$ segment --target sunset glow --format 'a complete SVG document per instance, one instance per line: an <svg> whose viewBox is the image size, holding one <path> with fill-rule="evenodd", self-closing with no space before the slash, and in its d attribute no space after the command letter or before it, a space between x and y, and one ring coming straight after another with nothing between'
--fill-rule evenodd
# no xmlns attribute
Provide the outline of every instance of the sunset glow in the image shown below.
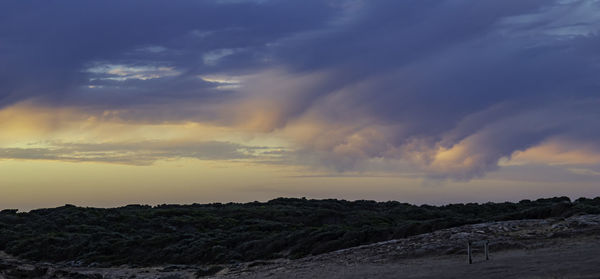
<svg viewBox="0 0 600 279"><path fill-rule="evenodd" d="M600 196L600 85L597 78L600 71L600 4L599 0L490 2L474 5L460 1L356 1L352 0L312 1L214 1L144 1L110 2L67 1L62 4L46 2L6 1L0 7L0 207L28 209L69 204L106 207L133 203L148 204L268 200L277 197L298 197L391 200L416 203L485 202L562 195L576 198Z"/></svg>

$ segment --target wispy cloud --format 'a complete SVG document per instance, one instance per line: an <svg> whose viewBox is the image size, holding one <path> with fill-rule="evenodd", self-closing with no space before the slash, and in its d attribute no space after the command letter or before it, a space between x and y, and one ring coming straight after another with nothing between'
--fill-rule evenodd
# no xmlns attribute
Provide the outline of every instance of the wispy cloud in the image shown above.
<svg viewBox="0 0 600 279"><path fill-rule="evenodd" d="M588 169L582 168L569 168L568 170L573 173L576 174L590 176L600 176L600 172Z"/></svg>
<svg viewBox="0 0 600 279"><path fill-rule="evenodd" d="M263 160L275 161L280 158L281 153L273 153L273 151L280 151L282 148L277 148L258 146L248 146L227 142L171 142L143 141L132 143L103 143L93 144L71 143L41 143L45 147L0 148L0 159L48 160L75 162L95 162L140 165L150 165L159 160L172 160L186 158L215 161L224 160L232 161L239 160L249 160L254 163ZM41 144L31 144L35 146Z"/></svg>
<svg viewBox="0 0 600 279"><path fill-rule="evenodd" d="M99 80L109 80L124 81L132 79L142 80L146 80L167 77L177 76L181 74L172 67L142 66L114 65L112 64L101 64L89 68L85 71L95 75L89 79L90 81Z"/></svg>

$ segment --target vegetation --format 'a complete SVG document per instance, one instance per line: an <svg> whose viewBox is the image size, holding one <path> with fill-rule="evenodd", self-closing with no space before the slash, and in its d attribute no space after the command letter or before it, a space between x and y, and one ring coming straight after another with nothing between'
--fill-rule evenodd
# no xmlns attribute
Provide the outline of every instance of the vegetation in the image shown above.
<svg viewBox="0 0 600 279"><path fill-rule="evenodd" d="M108 266L124 264L141 265L170 264L218 264L281 257L295 258L354 246L424 233L460 225L492 221L556 217L565 217L575 214L600 214L600 198L590 199L582 198L572 202L566 197L534 200L526 200L516 203L454 204L443 206L418 206L396 202L291 199L279 198L264 203L256 202L241 204L234 203L224 204L162 205L153 207L145 205L131 205L113 209L85 208L68 205L59 208L34 210L27 213L19 213L15 210L4 210L0 212L0 250L23 258L55 262L68 261Z"/></svg>

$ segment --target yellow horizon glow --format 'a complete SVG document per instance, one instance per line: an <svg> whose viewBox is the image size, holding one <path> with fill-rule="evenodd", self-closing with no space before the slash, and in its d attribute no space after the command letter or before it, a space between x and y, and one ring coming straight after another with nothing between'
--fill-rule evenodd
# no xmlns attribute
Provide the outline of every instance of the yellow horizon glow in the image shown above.
<svg viewBox="0 0 600 279"><path fill-rule="evenodd" d="M266 136L262 133L253 133L249 131L239 131L236 127L220 126L208 123L186 121L171 123L147 123L121 120L119 116L122 112L115 110L106 110L97 114L88 114L81 109L71 108L56 108L40 106L30 102L24 102L0 110L0 125L2 129L0 136L0 147L15 147L33 143L54 141L72 143L140 142L145 141L186 142L219 141L242 143L249 145L285 146L288 144L284 140L270 135Z"/></svg>
<svg viewBox="0 0 600 279"><path fill-rule="evenodd" d="M416 203L434 203L519 199L553 195L600 194L600 188L595 180L585 179L568 188L559 182L532 181L495 176L465 182L429 180L425 174L413 176L387 171L370 170L338 173L294 162L268 162L273 158L266 155L262 158L200 159L181 157L152 157L149 164L139 165L116 162L84 161L38 158L30 159L0 158L0 208L18 208L24 210L70 204L105 207L118 206L135 203L149 204L265 201L277 197L294 197L393 200ZM323 122L315 114L295 119L283 128L273 130L272 119L258 119L257 127L248 128L236 123L230 126L188 121L154 123L121 120L122 111L114 110L87 112L81 109L65 107L48 107L31 102L23 102L0 110L0 149L20 148L24 149L66 147L70 144L92 144L100 147L112 144L136 144L141 149L148 148L151 156L156 143L161 148L176 148L183 145L210 142L221 142L260 147L267 151L293 150L297 144L320 151L330 151L336 156L362 156L363 149L376 149L382 152L401 152L384 145L386 141L385 127L366 125L355 127ZM600 163L600 157L591 156L585 149L564 149L558 142L537 146L514 154L507 166L519 164L573 164ZM461 143L452 147L435 150L429 169L446 170L470 164L468 143ZM584 177L597 175L595 171L582 168L567 168L570 173ZM104 153L88 155L82 153L77 156L103 156ZM410 153L416 157L425 157L429 154Z"/></svg>

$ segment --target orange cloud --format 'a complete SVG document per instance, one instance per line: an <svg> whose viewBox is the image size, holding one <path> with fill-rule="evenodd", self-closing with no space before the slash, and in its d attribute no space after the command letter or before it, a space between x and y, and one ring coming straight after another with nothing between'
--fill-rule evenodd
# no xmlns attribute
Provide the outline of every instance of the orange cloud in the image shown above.
<svg viewBox="0 0 600 279"><path fill-rule="evenodd" d="M151 164L158 160L167 160L185 158L192 158L204 160L236 160L259 161L264 160L275 161L281 156L275 153L286 150L286 143L276 137L240 131L233 127L217 126L209 123L191 122L169 123L141 123L133 121L122 121L118 110L88 112L71 108L48 107L32 102L25 102L0 110L0 159L39 160L96 162L142 165Z"/></svg>
<svg viewBox="0 0 600 279"><path fill-rule="evenodd" d="M0 134L0 144L20 142L24 140L45 140L51 134L66 128L76 122L81 123L87 121L86 116L81 114L78 110L70 108L52 108L39 106L29 101L20 103L1 109L0 110L0 127L2 127Z"/></svg>
<svg viewBox="0 0 600 279"><path fill-rule="evenodd" d="M591 147L584 145L576 145L564 142L556 141L552 141L536 146L523 151L518 151L513 154L509 160L503 163L505 165L534 164L566 165L599 164L600 162L600 152Z"/></svg>

